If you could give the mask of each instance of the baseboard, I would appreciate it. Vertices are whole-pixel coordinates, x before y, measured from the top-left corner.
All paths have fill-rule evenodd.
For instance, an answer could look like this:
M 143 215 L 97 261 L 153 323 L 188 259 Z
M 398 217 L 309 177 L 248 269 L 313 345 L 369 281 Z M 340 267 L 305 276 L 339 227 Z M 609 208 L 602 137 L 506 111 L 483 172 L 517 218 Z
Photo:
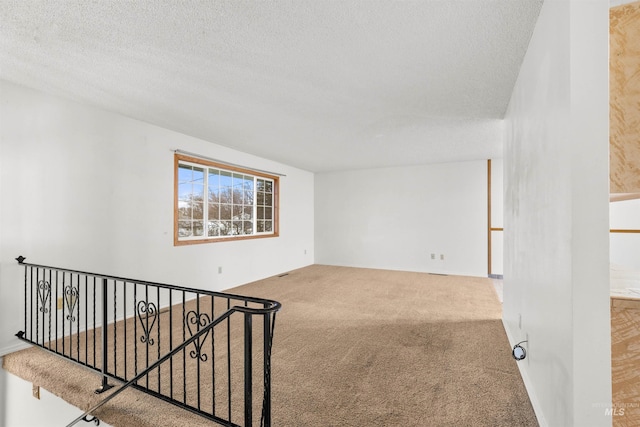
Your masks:
M 488 277 L 494 279 L 498 279 L 503 280 L 503 275 L 501 274 L 489 274 Z
M 540 427 L 547 427 L 549 426 L 544 416 L 541 406 L 537 397 L 532 383 L 527 372 L 524 368 L 523 362 L 516 362 L 522 379 L 526 389 L 538 422 Z M 519 341 L 513 339 L 505 322 L 504 317 L 502 320 L 504 330 L 505 330 L 511 349 Z

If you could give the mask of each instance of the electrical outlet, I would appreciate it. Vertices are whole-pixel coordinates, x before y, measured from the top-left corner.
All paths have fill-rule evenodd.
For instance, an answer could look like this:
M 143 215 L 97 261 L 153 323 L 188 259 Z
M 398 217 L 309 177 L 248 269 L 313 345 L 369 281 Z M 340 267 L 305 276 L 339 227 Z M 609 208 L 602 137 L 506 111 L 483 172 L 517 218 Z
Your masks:
M 36 385 L 32 384 L 32 396 L 37 399 L 40 400 L 40 387 Z
M 444 259 L 444 254 L 440 254 L 440 260 L 443 261 L 444 261 L 445 257 Z
M 431 259 L 434 260 L 435 260 L 435 253 L 431 253 Z
M 57 310 L 62 310 L 63 306 L 63 297 L 59 297 L 58 299 L 57 297 Z
M 220 265 L 218 268 L 218 274 L 222 274 L 222 268 Z

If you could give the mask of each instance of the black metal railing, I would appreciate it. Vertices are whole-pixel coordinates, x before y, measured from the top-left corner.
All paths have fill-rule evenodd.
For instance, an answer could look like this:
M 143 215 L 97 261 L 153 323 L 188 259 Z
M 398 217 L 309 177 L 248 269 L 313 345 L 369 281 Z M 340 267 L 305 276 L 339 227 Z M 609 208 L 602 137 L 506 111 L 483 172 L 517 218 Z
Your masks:
M 100 393 L 112 387 L 110 380 L 126 383 L 90 411 L 95 410 L 129 386 L 191 411 L 222 425 L 235 426 L 271 426 L 271 353 L 276 313 L 280 308 L 279 302 L 257 298 L 202 290 L 27 263 L 20 256 L 17 261 L 24 266 L 24 329 L 17 334 L 19 338 L 100 373 L 103 381 L 95 393 Z M 95 414 L 88 412 L 82 415 L 87 420 L 86 416 Z

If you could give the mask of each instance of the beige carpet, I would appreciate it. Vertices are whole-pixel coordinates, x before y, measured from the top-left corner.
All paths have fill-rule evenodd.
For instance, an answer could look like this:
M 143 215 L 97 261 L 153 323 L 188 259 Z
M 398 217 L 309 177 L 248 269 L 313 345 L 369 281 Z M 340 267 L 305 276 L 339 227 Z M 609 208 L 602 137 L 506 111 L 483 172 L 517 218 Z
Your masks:
M 538 426 L 500 321 L 501 308 L 489 279 L 447 276 L 315 265 L 291 272 L 288 276 L 271 278 L 236 288 L 232 292 L 278 300 L 284 305 L 277 318 L 273 351 L 273 422 L 275 426 Z M 38 349 L 30 349 L 4 357 L 5 369 L 48 390 L 81 408 L 89 407 L 99 399 L 92 392 L 99 380 L 98 376 Z M 113 400 L 98 415 L 106 422 L 116 426 L 160 426 L 215 425 L 188 412 L 130 389 Z

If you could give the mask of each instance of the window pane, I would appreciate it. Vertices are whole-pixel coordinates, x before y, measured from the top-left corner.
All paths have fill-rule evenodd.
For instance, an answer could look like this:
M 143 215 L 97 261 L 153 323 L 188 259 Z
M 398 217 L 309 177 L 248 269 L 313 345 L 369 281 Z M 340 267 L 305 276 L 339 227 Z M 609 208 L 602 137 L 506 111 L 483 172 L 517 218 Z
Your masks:
M 263 220 L 258 220 L 257 223 L 257 232 L 263 232 L 265 231 L 265 227 L 264 222 Z
M 220 194 L 219 185 L 219 171 L 214 169 L 209 169 L 208 185 L 209 201 L 212 202 L 219 202 L 219 192 Z
M 225 220 L 231 220 L 232 218 L 232 212 L 231 205 L 227 204 L 222 204 L 224 205 L 220 205 L 220 219 Z
M 244 181 L 243 179 L 243 175 L 239 174 L 233 174 L 233 204 L 243 204 L 243 186 Z
M 204 222 L 202 221 L 193 221 L 193 235 L 196 236 L 202 236 L 204 233 Z
M 233 215 L 232 219 L 237 220 L 241 220 L 242 218 L 243 210 L 243 206 L 233 205 Z
M 218 189 L 212 189 L 210 185 L 209 190 L 208 199 L 210 203 L 220 203 L 220 193 Z
M 178 199 L 181 200 L 189 200 L 193 197 L 192 187 L 191 183 L 180 183 L 178 187 Z
M 257 179 L 256 182 L 257 186 L 256 190 L 264 192 L 265 190 L 265 181 L 262 179 Z
M 265 200 L 264 204 L 267 206 L 273 206 L 272 194 L 265 194 Z
M 249 235 L 253 234 L 253 222 L 251 221 L 243 221 L 244 234 Z
M 218 179 L 219 181 L 219 171 L 216 169 L 208 169 L 209 176 L 208 181 L 210 187 L 217 187 L 219 184 Z
M 209 221 L 208 226 L 208 236 L 212 237 L 215 236 L 219 236 L 220 234 L 220 230 L 219 223 L 216 221 Z
M 273 183 L 270 181 L 265 181 L 265 192 L 272 193 L 273 191 Z
M 265 231 L 268 232 L 272 232 L 272 221 L 265 221 Z
M 254 182 L 253 177 L 249 176 L 244 176 L 243 190 L 244 192 L 244 204 L 247 205 L 253 205 L 253 193 Z
M 265 215 L 264 211 L 266 209 L 263 207 L 258 207 L 257 210 L 257 219 L 263 219 L 265 218 L 264 214 Z
M 187 237 L 192 235 L 191 225 L 191 221 L 179 221 L 178 224 L 178 233 L 179 237 Z
M 191 166 L 183 165 L 179 165 L 178 170 L 178 182 L 180 183 L 187 182 L 191 182 L 192 178 L 192 168 Z
M 187 204 L 181 205 L 182 202 L 179 202 L 178 217 L 179 220 L 190 220 L 192 217 L 192 210 L 190 204 Z
M 233 235 L 237 235 L 241 234 L 242 230 L 242 221 L 238 221 L 234 220 L 233 222 L 232 220 L 232 233 Z
M 220 171 L 220 201 L 224 203 L 232 203 L 232 176 L 231 172 Z
M 257 195 L 257 205 L 264 205 L 265 199 L 265 194 L 261 192 L 258 192 Z
M 232 202 L 232 196 L 231 189 L 230 187 L 226 187 L 220 189 L 219 197 L 220 203 L 224 203 L 229 204 Z
M 220 224 L 220 235 L 232 235 L 232 225 L 231 221 L 221 221 Z
M 204 184 L 204 169 L 202 168 L 193 167 L 193 175 L 192 182 L 195 184 L 200 184 L 200 185 Z
M 193 211 L 192 216 L 193 214 L 193 219 L 203 219 L 203 204 L 201 203 L 194 203 L 192 207 Z
M 243 219 L 247 220 L 251 220 L 253 217 L 253 207 L 251 206 L 245 206 L 244 209 Z
M 217 204 L 213 203 L 209 203 L 208 212 L 208 219 L 211 220 L 215 220 L 219 219 L 220 211 L 220 206 Z
M 267 219 L 273 219 L 272 212 L 272 208 L 268 207 L 269 208 L 264 208 L 264 218 Z
M 193 198 L 198 202 L 202 202 L 204 198 L 204 185 L 200 183 L 198 183 L 193 185 L 192 194 Z

